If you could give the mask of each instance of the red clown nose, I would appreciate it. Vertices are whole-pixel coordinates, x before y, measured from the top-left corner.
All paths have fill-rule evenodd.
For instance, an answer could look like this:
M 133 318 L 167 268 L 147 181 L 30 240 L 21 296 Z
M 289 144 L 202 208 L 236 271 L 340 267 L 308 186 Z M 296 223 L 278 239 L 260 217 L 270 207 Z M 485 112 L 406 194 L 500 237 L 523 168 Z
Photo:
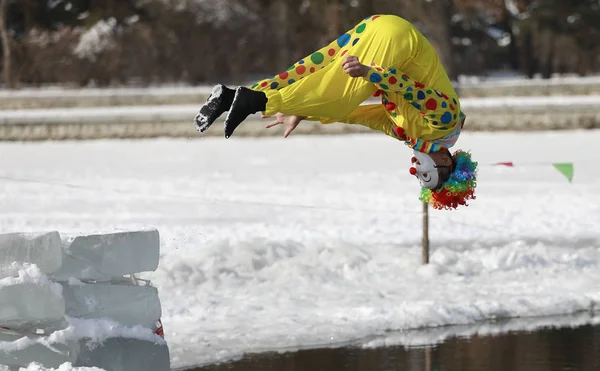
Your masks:
M 413 174 L 413 176 L 417 174 L 417 169 L 413 167 L 411 167 L 409 171 L 412 176 Z

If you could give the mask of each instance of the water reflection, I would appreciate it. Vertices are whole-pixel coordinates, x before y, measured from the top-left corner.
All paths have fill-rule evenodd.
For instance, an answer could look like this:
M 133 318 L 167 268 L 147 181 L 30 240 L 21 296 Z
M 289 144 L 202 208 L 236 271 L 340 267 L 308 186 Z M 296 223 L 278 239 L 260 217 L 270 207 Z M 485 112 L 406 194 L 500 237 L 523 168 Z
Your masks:
M 388 340 L 370 341 L 365 344 L 373 348 L 349 347 L 334 349 L 320 349 L 281 353 L 266 353 L 249 355 L 238 361 L 217 365 L 206 366 L 193 371 L 381 371 L 401 370 L 406 371 L 600 371 L 600 326 L 588 324 L 583 326 L 527 331 L 512 331 L 500 334 L 472 334 L 467 337 L 453 337 L 447 338 L 436 345 L 416 347 L 407 347 L 403 345 L 390 345 Z

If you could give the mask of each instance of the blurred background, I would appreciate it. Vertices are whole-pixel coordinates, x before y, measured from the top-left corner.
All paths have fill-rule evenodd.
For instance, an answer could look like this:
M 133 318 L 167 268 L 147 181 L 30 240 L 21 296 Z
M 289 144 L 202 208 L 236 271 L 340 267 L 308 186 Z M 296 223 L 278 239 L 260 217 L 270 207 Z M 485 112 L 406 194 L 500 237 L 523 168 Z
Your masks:
M 30 87 L 46 84 L 75 87 L 140 86 L 163 84 L 209 84 L 219 81 L 247 81 L 275 73 L 332 40 L 370 14 L 386 13 L 399 15 L 413 22 L 435 45 L 449 74 L 456 82 L 466 76 L 494 77 L 512 75 L 547 78 L 557 74 L 584 76 L 600 72 L 600 2 L 596 0 L 220 0 L 1 0 L 2 82 L 6 88 Z

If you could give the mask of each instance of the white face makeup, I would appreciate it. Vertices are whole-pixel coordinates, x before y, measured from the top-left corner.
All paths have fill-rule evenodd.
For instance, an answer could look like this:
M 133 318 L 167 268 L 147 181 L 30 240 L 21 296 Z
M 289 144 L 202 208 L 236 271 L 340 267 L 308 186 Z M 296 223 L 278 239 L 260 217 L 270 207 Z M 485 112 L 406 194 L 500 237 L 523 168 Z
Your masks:
M 413 164 L 416 170 L 416 175 L 420 182 L 421 186 L 430 189 L 434 189 L 438 184 L 439 180 L 439 176 L 438 171 L 432 158 L 427 154 L 414 150 L 414 157 L 418 160 Z

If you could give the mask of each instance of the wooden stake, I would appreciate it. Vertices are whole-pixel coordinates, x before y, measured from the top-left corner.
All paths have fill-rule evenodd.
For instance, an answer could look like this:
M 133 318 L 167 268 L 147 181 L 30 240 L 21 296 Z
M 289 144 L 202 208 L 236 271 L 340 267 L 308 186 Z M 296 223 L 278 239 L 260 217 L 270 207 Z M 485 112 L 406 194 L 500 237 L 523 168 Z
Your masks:
M 428 204 L 425 202 L 423 202 L 423 223 L 422 246 L 422 262 L 424 265 L 429 264 L 429 231 L 428 208 Z

